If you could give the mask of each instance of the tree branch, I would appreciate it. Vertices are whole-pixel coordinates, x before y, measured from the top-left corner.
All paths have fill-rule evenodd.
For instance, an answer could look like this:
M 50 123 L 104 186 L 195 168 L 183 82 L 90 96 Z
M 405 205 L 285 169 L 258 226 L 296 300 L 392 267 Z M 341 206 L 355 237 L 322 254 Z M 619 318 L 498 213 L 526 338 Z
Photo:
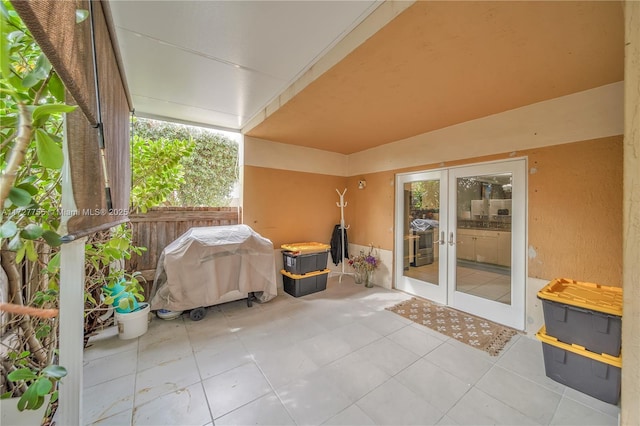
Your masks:
M 3 206 L 15 181 L 18 170 L 26 154 L 27 148 L 31 139 L 32 129 L 32 118 L 31 113 L 22 102 L 18 103 L 19 115 L 19 126 L 15 144 L 11 150 L 6 167 L 0 176 L 0 206 Z
M 1 250 L 0 255 L 1 259 L 0 262 L 8 277 L 9 285 L 10 302 L 20 306 L 24 305 L 20 281 L 20 274 L 15 259 L 16 253 L 8 250 Z M 20 315 L 20 326 L 24 332 L 30 352 L 34 355 L 37 361 L 45 365 L 47 361 L 47 356 L 40 341 L 36 338 L 36 334 L 34 330 L 28 315 Z

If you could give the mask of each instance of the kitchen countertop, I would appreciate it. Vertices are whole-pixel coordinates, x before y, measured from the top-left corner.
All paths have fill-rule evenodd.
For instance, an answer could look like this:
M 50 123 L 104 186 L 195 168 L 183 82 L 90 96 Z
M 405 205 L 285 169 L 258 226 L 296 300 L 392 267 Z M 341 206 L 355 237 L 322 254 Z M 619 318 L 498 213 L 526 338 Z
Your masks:
M 511 216 L 503 216 L 496 220 L 478 220 L 458 219 L 458 229 L 480 230 L 497 231 L 511 231 Z

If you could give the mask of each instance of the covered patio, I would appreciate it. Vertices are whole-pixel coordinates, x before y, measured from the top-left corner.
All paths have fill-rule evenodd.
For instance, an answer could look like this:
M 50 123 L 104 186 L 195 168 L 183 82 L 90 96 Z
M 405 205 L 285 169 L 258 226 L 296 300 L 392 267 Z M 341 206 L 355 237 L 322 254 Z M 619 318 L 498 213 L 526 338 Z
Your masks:
M 405 293 L 380 287 L 368 288 L 354 284 L 352 277 L 331 277 L 327 290 L 297 299 L 281 291 L 273 301 L 248 308 L 243 300 L 209 308 L 203 321 L 191 322 L 186 314 L 173 322 L 154 319 L 145 335 L 130 341 L 119 340 L 113 329 L 93 339 L 84 356 L 83 417 L 85 424 L 106 425 L 405 425 L 527 425 L 618 425 L 619 407 L 598 400 L 545 377 L 541 343 L 525 335 L 516 335 L 498 356 L 492 356 L 384 309 L 410 297 Z
M 121 341 L 107 331 L 83 351 L 80 327 L 82 237 L 63 246 L 62 279 L 72 283 L 61 292 L 61 361 L 70 371 L 62 386 L 58 420 L 68 424 L 638 424 L 640 383 L 640 199 L 639 119 L 640 67 L 640 7 L 638 2 L 413 2 L 409 1 L 317 2 L 101 2 L 92 2 L 104 15 L 103 41 L 108 44 L 123 91 L 114 103 L 141 116 L 242 132 L 242 222 L 273 242 L 279 271 L 281 244 L 301 241 L 327 241 L 341 214 L 336 207 L 336 189 L 347 189 L 345 214 L 352 254 L 373 245 L 379 250 L 382 265 L 374 277 L 374 290 L 355 285 L 351 277 L 331 277 L 326 291 L 296 299 L 283 292 L 280 278 L 278 298 L 249 309 L 237 302 L 211 307 L 203 322 L 152 320 L 148 334 L 132 341 Z M 505 304 L 517 305 L 521 331 L 498 357 L 490 357 L 384 310 L 411 295 L 399 290 L 402 281 L 401 176 L 513 161 L 523 162 L 520 248 L 512 250 L 521 267 L 509 283 L 515 290 Z M 533 337 L 544 321 L 537 291 L 557 276 L 624 288 L 622 393 L 619 406 L 609 405 L 546 378 L 540 342 Z M 439 244 L 451 247 L 457 243 L 453 233 Z M 113 124 L 122 133 L 126 122 Z

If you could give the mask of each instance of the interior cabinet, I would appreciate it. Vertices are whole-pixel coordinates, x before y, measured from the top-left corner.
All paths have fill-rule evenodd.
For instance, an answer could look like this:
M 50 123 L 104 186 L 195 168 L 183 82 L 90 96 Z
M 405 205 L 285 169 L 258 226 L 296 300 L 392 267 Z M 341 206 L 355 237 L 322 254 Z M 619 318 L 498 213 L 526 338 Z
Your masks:
M 498 244 L 498 260 L 497 264 L 503 266 L 511 267 L 511 232 L 505 232 L 501 231 L 497 232 Z
M 477 262 L 494 264 L 498 264 L 498 238 L 496 232 L 486 231 L 478 231 L 482 233 L 475 236 L 475 257 Z
M 474 235 L 468 231 L 463 232 L 459 230 L 457 237 L 458 241 L 456 247 L 457 258 L 460 259 L 472 261 L 475 261 L 475 244 Z
M 458 229 L 457 240 L 457 258 L 477 262 L 495 264 L 505 266 L 510 266 L 511 262 L 511 232 L 470 229 Z

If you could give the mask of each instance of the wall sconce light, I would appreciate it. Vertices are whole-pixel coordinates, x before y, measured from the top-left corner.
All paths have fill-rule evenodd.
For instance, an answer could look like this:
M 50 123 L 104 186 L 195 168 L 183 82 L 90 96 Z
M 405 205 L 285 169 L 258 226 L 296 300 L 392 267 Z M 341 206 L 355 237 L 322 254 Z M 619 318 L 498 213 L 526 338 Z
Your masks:
M 366 187 L 366 180 L 363 179 L 358 181 L 358 189 L 365 189 Z

